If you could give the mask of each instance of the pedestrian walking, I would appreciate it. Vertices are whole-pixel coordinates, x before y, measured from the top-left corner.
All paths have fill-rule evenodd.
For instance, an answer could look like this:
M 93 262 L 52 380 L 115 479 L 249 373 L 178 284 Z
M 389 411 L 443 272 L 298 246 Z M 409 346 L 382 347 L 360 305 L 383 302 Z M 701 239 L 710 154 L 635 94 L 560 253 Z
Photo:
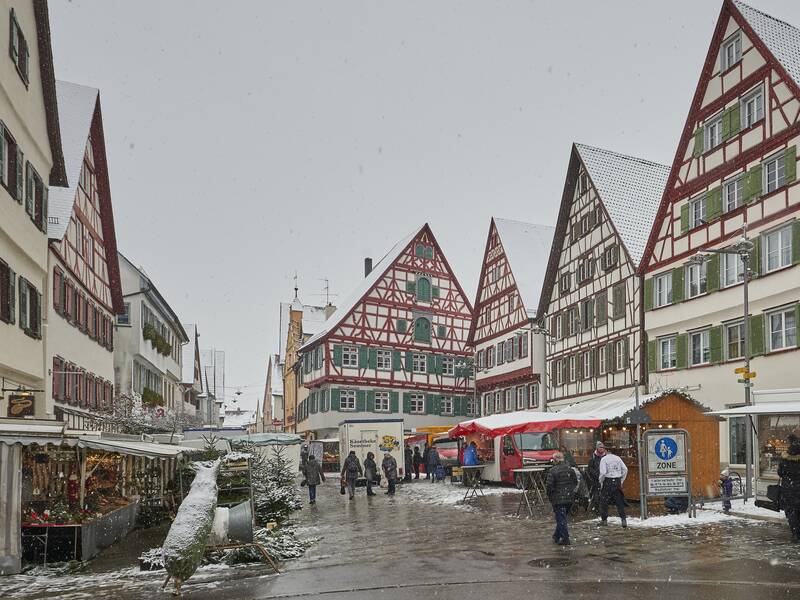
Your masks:
M 800 544 L 800 439 L 792 433 L 788 439 L 789 445 L 787 451 L 781 457 L 778 468 L 778 474 L 780 478 L 780 505 L 786 515 L 791 530 L 793 541 Z
M 374 453 L 368 452 L 363 464 L 364 471 L 364 475 L 366 479 L 367 497 L 376 495 L 373 490 L 373 485 L 377 480 L 377 464 L 374 459 L 375 457 Z
M 561 545 L 571 545 L 567 523 L 567 515 L 574 500 L 578 482 L 575 472 L 565 461 L 564 455 L 557 451 L 552 458 L 554 465 L 547 473 L 545 487 L 555 515 L 556 527 L 553 537 L 554 543 Z
M 356 482 L 359 476 L 363 475 L 362 467 L 355 451 L 351 450 L 345 460 L 342 468 L 341 475 L 345 482 L 347 490 L 349 494 L 349 499 L 353 501 L 355 490 Z
M 382 468 L 388 483 L 388 490 L 385 494 L 392 496 L 395 494 L 395 488 L 398 475 L 398 469 L 396 459 L 388 452 L 386 452 L 382 462 Z
M 325 476 L 323 472 L 321 463 L 317 461 L 313 454 L 308 456 L 308 459 L 305 468 L 305 476 L 309 493 L 309 503 L 313 505 L 316 504 L 316 489 L 319 484 L 325 481 Z
M 564 462 L 569 466 L 573 468 L 577 467 L 577 464 L 572 453 L 568 450 L 566 446 L 562 445 L 560 447 L 560 451 L 564 458 Z
M 427 442 L 424 445 L 424 449 L 422 455 L 422 462 L 425 466 L 426 470 L 426 479 L 429 479 L 431 475 L 430 471 L 428 467 L 428 459 L 430 452 L 430 448 Z
M 428 450 L 428 455 L 426 463 L 426 472 L 430 474 L 432 484 L 436 482 L 436 471 L 439 466 L 441 462 L 437 449 L 432 446 Z
M 404 451 L 404 464 L 405 470 L 404 477 L 404 481 L 408 482 L 412 480 L 413 457 L 413 453 L 409 445 L 406 443 Z
M 412 461 L 413 463 L 414 479 L 419 480 L 420 476 L 420 467 L 423 462 L 423 456 L 421 455 L 419 447 L 415 445 L 414 449 Z
M 589 493 L 589 497 L 590 509 L 599 510 L 599 497 L 600 493 L 599 474 L 599 468 L 600 462 L 605 453 L 605 448 L 603 442 L 598 441 L 596 445 L 596 449 L 589 460 L 586 471 L 586 476 Z
M 731 503 L 730 498 L 733 494 L 733 482 L 730 477 L 729 470 L 725 468 L 720 475 L 720 483 L 723 500 L 723 511 L 725 514 L 729 514 L 732 506 Z
M 599 508 L 600 508 L 601 525 L 607 525 L 608 506 L 611 501 L 616 505 L 623 529 L 627 527 L 624 496 L 622 490 L 622 485 L 628 473 L 627 467 L 619 457 L 607 451 L 604 446 L 597 449 L 602 451 L 602 457 L 600 461 L 598 479 L 600 486 Z

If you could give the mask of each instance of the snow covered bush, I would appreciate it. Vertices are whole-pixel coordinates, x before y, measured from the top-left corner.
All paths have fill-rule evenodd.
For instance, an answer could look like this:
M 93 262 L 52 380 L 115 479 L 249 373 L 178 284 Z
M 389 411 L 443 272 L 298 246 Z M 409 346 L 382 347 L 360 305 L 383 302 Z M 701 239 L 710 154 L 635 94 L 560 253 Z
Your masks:
M 304 554 L 307 548 L 314 543 L 316 539 L 298 539 L 295 529 L 289 525 L 271 530 L 260 528 L 254 532 L 254 542 L 262 546 L 273 559 L 281 561 L 298 558 Z M 219 562 L 230 565 L 254 562 L 260 562 L 264 560 L 257 548 L 251 546 L 220 551 L 214 553 L 210 558 L 210 562 Z
M 256 523 L 262 525 L 272 521 L 280 523 L 284 521 L 295 511 L 302 507 L 302 500 L 296 484 L 295 474 L 287 457 L 285 448 L 281 446 L 271 446 L 266 456 L 256 451 L 252 444 L 245 443 L 237 446 L 238 450 L 252 455 L 253 459 L 251 463 L 251 478 L 253 490 L 254 510 Z

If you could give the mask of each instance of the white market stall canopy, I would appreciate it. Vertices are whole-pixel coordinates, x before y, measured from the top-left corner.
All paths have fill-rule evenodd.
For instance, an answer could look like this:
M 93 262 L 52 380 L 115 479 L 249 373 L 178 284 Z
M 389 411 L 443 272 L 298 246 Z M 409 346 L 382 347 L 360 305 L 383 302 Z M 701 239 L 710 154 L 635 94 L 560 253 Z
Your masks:
M 601 398 L 577 402 L 561 409 L 555 414 L 566 415 L 579 414 L 594 417 L 604 421 L 612 421 L 623 418 L 629 413 L 636 409 L 636 401 L 635 394 L 625 398 Z M 669 395 L 677 395 L 697 406 L 700 410 L 709 414 L 716 414 L 710 412 L 708 407 L 700 404 L 684 392 L 669 390 L 639 396 L 639 407 L 643 408 Z
M 47 445 L 77 447 L 151 458 L 176 458 L 187 452 L 187 448 L 179 446 L 134 440 L 126 440 L 110 439 L 97 436 L 85 436 L 64 434 L 62 427 L 41 425 L 29 426 L 13 424 L 8 425 L 4 424 L 0 426 L 0 442 L 9 445 L 19 444 L 23 446 L 38 445 Z
M 753 392 L 754 404 L 747 406 L 742 406 L 716 411 L 712 414 L 723 416 L 761 415 L 780 414 L 800 414 L 800 389 L 775 389 L 773 390 L 759 390 Z
M 593 416 L 586 416 L 582 414 L 574 414 L 548 413 L 528 411 L 517 411 L 509 413 L 498 414 L 463 422 L 448 431 L 448 436 L 452 438 L 477 433 L 487 434 L 493 436 L 532 432 L 545 432 L 567 428 L 594 428 L 600 426 L 601 420 Z

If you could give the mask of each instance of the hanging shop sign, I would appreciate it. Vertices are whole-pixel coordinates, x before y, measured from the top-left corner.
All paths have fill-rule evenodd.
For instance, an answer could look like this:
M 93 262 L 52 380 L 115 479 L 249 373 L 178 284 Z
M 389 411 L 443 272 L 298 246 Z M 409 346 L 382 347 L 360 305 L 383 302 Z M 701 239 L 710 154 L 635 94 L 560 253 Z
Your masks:
M 16 418 L 31 417 L 35 416 L 35 395 L 31 392 L 19 392 L 8 395 L 8 411 L 7 416 L 10 418 Z

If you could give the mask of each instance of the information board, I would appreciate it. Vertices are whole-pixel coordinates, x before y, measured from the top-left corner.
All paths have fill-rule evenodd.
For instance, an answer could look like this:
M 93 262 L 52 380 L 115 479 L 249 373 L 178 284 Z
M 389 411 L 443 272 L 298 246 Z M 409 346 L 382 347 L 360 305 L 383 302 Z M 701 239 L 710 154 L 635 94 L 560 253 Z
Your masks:
M 645 432 L 643 438 L 643 450 L 646 454 L 646 467 L 644 475 L 646 480 L 645 491 L 646 495 L 655 497 L 684 496 L 691 497 L 691 459 L 689 435 L 685 429 L 653 429 Z

